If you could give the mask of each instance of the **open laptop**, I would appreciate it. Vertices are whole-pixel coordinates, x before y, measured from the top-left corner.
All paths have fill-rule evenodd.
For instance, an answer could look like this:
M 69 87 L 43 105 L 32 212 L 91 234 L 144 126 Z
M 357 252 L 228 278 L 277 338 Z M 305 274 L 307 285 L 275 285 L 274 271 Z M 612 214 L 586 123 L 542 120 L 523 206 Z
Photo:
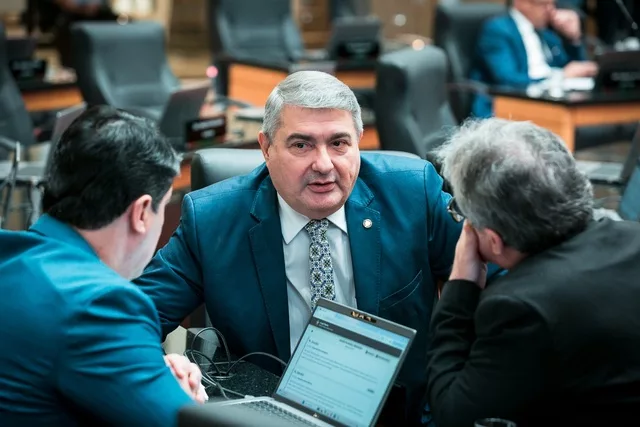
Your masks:
M 581 171 L 593 182 L 607 184 L 619 184 L 624 185 L 629 179 L 636 165 L 638 158 L 640 158 L 640 126 L 638 126 L 633 138 L 628 156 L 624 163 L 591 161 L 576 161 L 577 167 Z
M 272 397 L 247 398 L 203 405 L 200 410 L 194 409 L 198 415 L 208 415 L 212 425 L 217 425 L 216 407 L 234 405 L 238 425 L 249 425 L 257 412 L 266 423 L 281 420 L 281 424 L 302 424 L 320 426 L 373 426 L 376 422 L 417 331 L 328 300 L 320 299 Z M 191 426 L 188 415 L 193 410 L 188 409 L 180 417 L 180 427 Z
M 211 88 L 210 81 L 206 83 L 182 88 L 178 89 L 172 93 L 164 109 L 158 124 L 161 131 L 166 137 L 180 145 L 184 144 L 186 136 L 186 130 L 187 122 L 200 118 L 200 111 L 204 103 L 207 93 Z

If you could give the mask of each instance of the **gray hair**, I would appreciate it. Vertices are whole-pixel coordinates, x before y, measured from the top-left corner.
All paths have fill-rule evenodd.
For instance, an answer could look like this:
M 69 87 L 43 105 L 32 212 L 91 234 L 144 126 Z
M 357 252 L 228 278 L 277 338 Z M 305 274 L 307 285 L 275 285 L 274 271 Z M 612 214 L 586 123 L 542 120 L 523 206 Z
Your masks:
M 356 131 L 360 135 L 363 130 L 363 126 L 360 107 L 353 91 L 345 84 L 330 74 L 317 71 L 300 71 L 291 74 L 276 86 L 267 99 L 262 130 L 271 142 L 281 123 L 280 121 L 282 108 L 287 105 L 313 109 L 335 109 L 347 111 L 351 113 Z
M 479 229 L 489 228 L 499 234 L 506 244 L 524 253 L 532 254 L 546 249 L 562 242 L 584 230 L 593 216 L 593 194 L 590 182 L 577 168 L 573 157 L 559 137 L 547 130 L 528 122 L 518 122 L 492 118 L 479 121 L 468 121 L 439 149 L 437 156 L 442 163 L 442 174 L 451 186 L 459 208 L 473 226 Z

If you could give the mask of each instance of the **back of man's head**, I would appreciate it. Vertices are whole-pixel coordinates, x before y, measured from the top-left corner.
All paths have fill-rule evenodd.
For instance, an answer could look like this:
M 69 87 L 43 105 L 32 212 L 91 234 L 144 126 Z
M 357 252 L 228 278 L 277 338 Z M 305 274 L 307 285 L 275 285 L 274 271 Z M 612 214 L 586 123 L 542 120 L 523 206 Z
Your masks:
M 462 126 L 439 151 L 444 178 L 451 184 L 458 207 L 476 229 L 490 229 L 499 235 L 506 245 L 526 254 L 537 253 L 564 241 L 585 229 L 593 214 L 592 189 L 590 182 L 577 168 L 573 157 L 561 139 L 551 132 L 528 122 L 516 122 L 494 118 L 481 121 L 469 121 Z
M 125 213 L 134 201 L 145 194 L 151 196 L 153 210 L 157 209 L 161 201 L 169 190 L 175 177 L 179 172 L 180 158 L 166 139 L 159 131 L 154 122 L 108 106 L 98 106 L 89 109 L 71 124 L 54 147 L 50 167 L 47 171 L 43 203 L 43 210 L 51 216 L 78 229 L 96 230 L 108 225 Z

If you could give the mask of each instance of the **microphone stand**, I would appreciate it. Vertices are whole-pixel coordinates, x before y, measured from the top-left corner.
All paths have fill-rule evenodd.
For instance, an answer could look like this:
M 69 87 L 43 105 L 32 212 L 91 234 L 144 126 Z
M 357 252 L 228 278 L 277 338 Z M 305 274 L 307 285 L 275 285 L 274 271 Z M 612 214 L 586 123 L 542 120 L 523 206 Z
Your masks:
M 640 30 L 637 23 L 636 23 L 623 1 L 624 0 L 616 0 L 616 3 L 628 22 L 632 30 L 633 30 L 634 36 L 640 39 Z

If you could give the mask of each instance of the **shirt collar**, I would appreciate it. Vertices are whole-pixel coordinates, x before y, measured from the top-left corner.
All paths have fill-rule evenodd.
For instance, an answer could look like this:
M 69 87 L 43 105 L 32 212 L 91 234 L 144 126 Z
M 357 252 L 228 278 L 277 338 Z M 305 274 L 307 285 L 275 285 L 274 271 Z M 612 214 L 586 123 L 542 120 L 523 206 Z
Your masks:
M 289 206 L 282 197 L 278 193 L 279 211 L 282 233 L 285 244 L 289 244 L 311 219 L 299 213 Z M 330 222 L 348 235 L 346 217 L 344 206 L 342 206 L 339 210 L 327 217 Z
M 43 214 L 33 226 L 28 230 L 63 242 L 95 255 L 98 256 L 93 248 L 74 228 L 67 224 L 62 222 L 47 214 Z
M 510 14 L 516 23 L 517 26 L 521 28 L 526 30 L 535 32 L 535 29 L 532 23 L 528 19 L 528 18 L 515 8 L 510 8 Z

